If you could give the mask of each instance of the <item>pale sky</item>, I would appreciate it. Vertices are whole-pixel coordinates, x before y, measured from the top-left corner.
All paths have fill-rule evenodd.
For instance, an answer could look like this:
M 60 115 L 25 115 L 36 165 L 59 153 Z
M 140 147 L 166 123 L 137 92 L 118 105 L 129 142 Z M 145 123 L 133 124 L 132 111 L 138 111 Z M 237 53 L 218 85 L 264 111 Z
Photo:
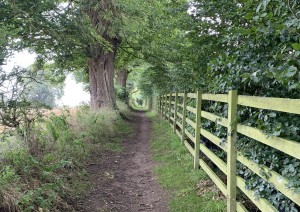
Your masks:
M 62 98 L 58 103 L 60 105 L 72 106 L 76 106 L 83 102 L 88 103 L 90 99 L 90 96 L 88 92 L 84 91 L 83 90 L 83 84 L 81 83 L 77 83 L 74 79 L 73 75 L 71 74 L 69 74 L 65 80 L 64 95 Z
M 66 77 L 64 91 L 64 95 L 58 103 L 58 105 L 63 106 L 61 105 L 70 106 L 76 106 L 83 102 L 88 103 L 90 98 L 89 93 L 84 91 L 83 92 L 83 87 L 82 83 L 76 83 L 72 74 L 70 74 Z M 18 53 L 17 53 L 7 61 L 7 65 L 4 65 L 3 68 L 5 70 L 10 70 L 15 66 L 19 66 L 25 68 L 29 66 L 34 63 L 34 60 L 36 55 L 32 54 L 27 51 L 23 51 Z

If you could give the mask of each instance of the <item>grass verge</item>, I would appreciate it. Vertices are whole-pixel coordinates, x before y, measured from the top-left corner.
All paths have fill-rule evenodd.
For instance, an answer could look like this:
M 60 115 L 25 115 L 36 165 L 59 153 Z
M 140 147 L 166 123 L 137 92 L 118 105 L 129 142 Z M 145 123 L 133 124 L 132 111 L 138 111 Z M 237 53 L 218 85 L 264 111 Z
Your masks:
M 25 141 L 22 136 L 16 132 L 10 139 L 15 139 L 17 143 L 23 144 L 18 148 L 8 148 L 2 153 L 2 157 L 0 163 L 0 211 L 73 211 L 73 202 L 75 197 L 81 192 L 88 187 L 84 168 L 85 164 L 89 162 L 92 151 L 96 151 L 108 150 L 117 152 L 122 151 L 121 142 L 121 138 L 132 131 L 128 125 L 116 111 L 108 110 L 90 111 L 87 106 L 80 107 L 75 115 L 65 112 L 61 116 L 53 115 L 34 123 L 31 130 L 29 139 Z M 124 104 L 120 103 L 119 107 L 123 114 L 131 113 Z
M 171 197 L 169 203 L 170 211 L 178 212 L 182 211 L 183 212 L 189 211 L 190 212 L 211 212 L 226 211 L 226 205 L 224 200 L 219 193 L 215 186 L 211 184 L 209 178 L 203 170 L 199 170 L 197 171 L 193 170 L 193 160 L 187 149 L 181 145 L 180 140 L 173 132 L 169 124 L 158 117 L 152 112 L 148 112 L 146 116 L 152 120 L 152 126 L 151 149 L 154 160 L 157 161 L 158 165 L 155 170 L 158 177 L 158 180 L 161 186 L 168 191 Z

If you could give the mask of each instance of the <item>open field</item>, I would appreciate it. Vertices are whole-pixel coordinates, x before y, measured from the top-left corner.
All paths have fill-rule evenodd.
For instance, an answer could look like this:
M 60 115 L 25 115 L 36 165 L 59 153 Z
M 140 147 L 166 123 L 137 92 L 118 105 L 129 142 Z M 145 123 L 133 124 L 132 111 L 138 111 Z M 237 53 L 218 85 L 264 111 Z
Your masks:
M 44 114 L 45 117 L 51 116 L 49 115 L 54 114 L 59 116 L 62 115 L 64 110 L 69 111 L 66 113 L 69 113 L 71 115 L 77 114 L 76 113 L 78 109 L 79 108 L 73 107 L 71 108 L 64 108 L 66 109 L 57 108 L 50 110 L 45 110 L 41 112 Z M 11 129 L 12 128 L 6 127 L 0 124 L 0 133 L 1 133 L 7 130 Z

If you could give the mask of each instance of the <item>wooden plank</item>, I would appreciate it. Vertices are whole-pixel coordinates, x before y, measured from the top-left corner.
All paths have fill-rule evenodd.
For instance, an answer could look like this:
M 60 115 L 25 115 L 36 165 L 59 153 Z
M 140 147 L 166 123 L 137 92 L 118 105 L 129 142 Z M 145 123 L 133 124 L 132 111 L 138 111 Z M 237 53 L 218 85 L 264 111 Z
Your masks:
M 269 183 L 273 185 L 276 189 L 282 193 L 287 197 L 298 205 L 300 206 L 300 193 L 296 193 L 294 189 L 290 189 L 286 186 L 289 182 L 289 180 L 284 177 L 280 175 L 276 172 L 271 170 L 267 167 L 263 165 L 259 165 L 248 159 L 240 154 L 237 157 L 238 161 L 239 161 L 259 176 L 265 180 Z M 268 177 L 265 177 L 267 176 L 261 173 L 267 173 Z
M 263 109 L 272 110 L 290 113 L 296 114 L 300 114 L 300 99 L 279 98 L 264 97 L 250 96 L 239 95 L 238 100 L 238 104 L 240 105 L 258 108 Z
M 184 97 L 184 93 L 178 93 L 178 96 L 183 97 Z
M 186 118 L 186 123 L 187 123 L 193 127 L 195 130 L 196 126 L 196 123 L 191 120 L 188 118 Z
M 176 122 L 177 126 L 178 126 L 182 129 L 183 129 L 182 124 L 177 121 Z
M 171 96 L 175 96 L 175 93 L 172 93 Z
M 194 169 L 197 170 L 199 169 L 199 160 L 200 144 L 201 126 L 201 109 L 202 99 L 202 95 L 200 91 L 200 90 L 197 91 L 196 106 L 196 116 L 195 133 L 195 143 L 194 141 L 195 147 L 194 165 Z
M 174 122 L 174 118 L 171 116 L 168 118 L 173 122 Z
M 182 134 L 181 143 L 184 144 L 185 137 L 186 133 L 185 129 L 186 127 L 186 118 L 187 108 L 186 110 L 187 104 L 187 94 L 185 91 L 183 98 L 183 107 L 182 122 Z
M 190 153 L 194 156 L 194 150 L 190 144 L 189 144 L 185 139 L 184 144 Z
M 178 92 L 176 92 L 175 97 L 174 113 L 174 120 L 173 131 L 175 134 L 176 130 L 176 125 L 177 119 L 177 115 L 178 105 L 177 107 L 178 103 Z
M 169 94 L 169 111 L 168 109 L 169 113 L 169 117 L 168 115 L 169 120 L 168 118 L 169 123 L 172 123 L 170 122 L 171 114 L 171 103 L 172 97 L 171 99 L 171 94 Z
M 245 180 L 238 176 L 237 177 L 237 185 L 242 191 L 262 212 L 278 212 L 278 210 L 273 206 L 267 200 L 263 198 L 258 198 L 256 197 L 254 192 L 246 189 Z
M 192 136 L 192 133 L 191 135 L 185 128 L 185 133 L 188 138 L 195 143 L 195 138 L 196 137 Z
M 177 116 L 181 118 L 182 119 L 183 119 L 183 115 L 178 112 L 177 111 Z
M 227 195 L 226 185 L 220 180 L 220 179 L 211 169 L 201 158 L 199 161 L 199 164 L 201 167 L 208 175 L 211 179 L 221 191 L 226 197 Z
M 195 114 L 197 113 L 197 112 L 196 108 L 188 106 L 187 105 L 187 110 Z
M 158 101 L 159 106 L 158 109 L 158 114 L 161 115 L 162 104 L 161 100 L 161 96 L 159 96 Z
M 225 127 L 229 126 L 226 124 L 228 123 L 228 119 L 221 117 L 206 111 L 202 111 L 202 117 L 217 123 L 218 124 L 223 126 Z
M 188 98 L 192 98 L 196 99 L 197 98 L 197 94 L 195 93 L 188 93 L 187 96 Z
M 209 100 L 214 101 L 227 103 L 228 101 L 228 95 L 226 94 L 202 94 L 202 99 L 205 100 Z
M 171 105 L 175 105 L 175 101 L 171 101 Z
M 218 137 L 214 135 L 210 132 L 202 128 L 201 129 L 201 134 L 213 143 L 224 151 L 227 152 L 227 143 L 223 142 L 225 143 L 221 145 L 222 140 Z
M 237 128 L 237 124 L 236 120 L 237 114 L 237 100 L 238 96 L 236 90 L 231 90 L 228 94 L 228 115 L 227 138 L 227 142 L 228 146 L 227 151 L 227 195 L 228 193 L 227 200 L 227 211 L 234 212 L 236 212 L 236 186 L 237 188 L 236 181 L 236 165 L 237 155 L 236 146 Z
M 164 98 L 162 94 L 161 99 L 161 115 L 162 119 L 164 116 L 164 104 L 163 100 Z
M 244 207 L 245 206 L 241 204 L 243 203 L 237 202 L 237 212 L 248 212 L 248 210 Z
M 181 133 L 176 129 L 175 131 L 179 138 L 181 138 Z
M 298 142 L 293 141 L 277 137 L 267 135 L 261 131 L 255 128 L 239 124 L 238 123 L 237 128 L 237 132 L 238 132 L 249 137 L 269 146 L 281 151 L 298 159 L 300 159 L 299 148 L 300 150 L 300 143 Z
M 204 145 L 202 144 L 200 144 L 200 150 L 215 164 L 223 173 L 227 175 L 227 167 L 226 163 L 222 160 L 210 150 Z
M 183 108 L 185 106 L 182 104 L 178 104 L 179 107 Z
M 165 114 L 164 117 L 166 121 L 167 119 L 167 95 L 165 95 L 165 105 L 164 106 L 165 110 Z

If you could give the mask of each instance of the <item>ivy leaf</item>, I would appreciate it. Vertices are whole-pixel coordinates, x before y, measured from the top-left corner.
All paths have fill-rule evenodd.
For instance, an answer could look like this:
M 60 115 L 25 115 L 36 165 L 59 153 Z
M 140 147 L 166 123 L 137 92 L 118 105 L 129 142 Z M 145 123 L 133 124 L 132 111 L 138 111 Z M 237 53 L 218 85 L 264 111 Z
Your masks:
M 258 5 L 256 9 L 256 13 L 258 13 L 259 12 L 262 5 L 262 3 Z
M 294 83 L 293 85 L 289 86 L 289 90 L 295 89 L 299 87 L 300 87 L 300 83 Z
M 294 50 L 299 51 L 300 49 L 300 43 L 293 43 L 292 46 Z
M 295 75 L 297 71 L 297 68 L 294 66 L 290 66 L 287 71 L 286 75 L 287 77 L 291 77 Z

